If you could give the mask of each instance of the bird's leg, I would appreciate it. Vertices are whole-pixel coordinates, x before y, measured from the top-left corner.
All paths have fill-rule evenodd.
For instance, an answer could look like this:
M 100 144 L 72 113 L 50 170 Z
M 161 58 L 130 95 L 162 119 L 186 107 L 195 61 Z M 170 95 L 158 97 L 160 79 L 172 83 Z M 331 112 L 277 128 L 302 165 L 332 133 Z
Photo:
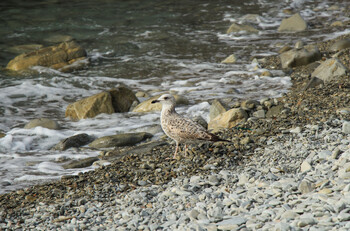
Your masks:
M 176 145 L 175 152 L 173 158 L 174 159 L 176 159 L 176 156 L 179 148 L 179 144 L 176 140 Z
M 186 143 L 185 145 L 184 148 L 184 153 L 186 158 L 187 156 L 188 148 Z

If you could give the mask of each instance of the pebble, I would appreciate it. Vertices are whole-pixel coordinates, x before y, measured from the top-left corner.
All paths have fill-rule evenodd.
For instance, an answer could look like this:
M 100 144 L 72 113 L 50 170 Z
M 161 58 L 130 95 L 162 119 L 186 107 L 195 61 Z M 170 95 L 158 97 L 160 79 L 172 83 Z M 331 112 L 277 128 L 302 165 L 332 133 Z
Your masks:
M 148 181 L 138 180 L 137 185 L 143 185 L 129 192 L 115 193 L 109 184 L 95 186 L 106 191 L 96 190 L 93 198 L 68 194 L 65 200 L 58 200 L 53 204 L 39 203 L 33 208 L 23 207 L 20 218 L 4 218 L 0 210 L 0 229 L 12 229 L 22 219 L 21 229 L 56 230 L 80 230 L 84 229 L 99 230 L 214 230 L 348 230 L 350 218 L 350 157 L 349 142 L 345 142 L 349 137 L 344 137 L 342 121 L 331 121 L 337 126 L 319 125 L 317 129 L 313 126 L 297 127 L 295 133 L 286 133 L 280 136 L 269 137 L 270 142 L 266 143 L 265 147 L 254 150 L 253 163 L 246 166 L 232 165 L 232 168 L 227 168 L 217 171 L 213 161 L 207 163 L 208 174 L 201 174 L 190 176 L 180 176 L 163 185 L 152 185 Z M 26 196 L 26 190 L 17 190 L 17 196 Z M 275 162 L 274 157 L 278 157 L 280 162 Z M 315 131 L 318 131 L 318 136 L 315 140 Z M 28 201 L 36 199 L 28 197 Z

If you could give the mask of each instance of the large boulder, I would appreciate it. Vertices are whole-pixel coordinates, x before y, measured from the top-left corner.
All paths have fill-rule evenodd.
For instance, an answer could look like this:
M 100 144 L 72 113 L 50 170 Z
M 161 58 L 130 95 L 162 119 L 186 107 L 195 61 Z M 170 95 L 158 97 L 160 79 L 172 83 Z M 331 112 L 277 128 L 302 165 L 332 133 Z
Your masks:
M 157 95 L 157 96 L 152 97 L 149 99 L 142 102 L 136 106 L 133 110 L 133 112 L 143 112 L 160 111 L 162 107 L 163 106 L 159 103 L 153 104 L 151 102 L 154 100 L 158 99 L 161 95 Z M 179 95 L 173 95 L 176 101 L 176 104 L 179 105 L 186 105 L 190 102 L 184 97 Z
M 92 96 L 82 99 L 78 101 L 67 106 L 65 114 L 65 117 L 69 117 L 72 119 L 77 120 L 81 119 L 92 118 L 102 113 L 111 114 L 115 112 L 113 107 L 111 94 L 108 92 L 102 92 Z
M 226 33 L 229 34 L 231 33 L 245 31 L 251 33 L 257 33 L 260 31 L 258 30 L 252 26 L 250 25 L 243 24 L 239 24 L 233 23 L 228 29 Z
M 306 65 L 319 60 L 321 59 L 321 54 L 319 50 L 316 46 L 306 46 L 305 48 L 297 49 L 292 49 L 281 54 L 280 55 L 281 62 L 282 66 L 282 68 L 288 68 Z
M 240 108 L 235 108 L 227 111 L 226 112 L 219 115 L 209 122 L 208 126 L 208 130 L 213 130 L 211 131 L 216 132 L 220 130 L 220 129 L 231 128 L 235 126 L 241 122 L 245 121 L 248 117 L 247 113 L 242 109 Z
M 325 82 L 329 82 L 335 80 L 336 80 L 345 75 L 348 70 L 337 58 L 333 58 L 325 61 L 320 64 L 313 72 L 311 76 L 313 77 L 317 77 Z
M 89 146 L 93 148 L 108 148 L 113 147 L 130 146 L 138 143 L 152 137 L 153 135 L 149 133 L 145 132 L 140 132 L 138 133 L 130 133 L 120 134 L 109 136 L 105 136 L 97 139 L 90 143 Z
M 80 100 L 69 105 L 66 110 L 65 116 L 74 119 L 79 119 L 92 118 L 98 115 L 103 113 L 110 114 L 117 112 L 128 112 L 131 107 L 135 101 L 139 102 L 137 98 L 133 92 L 129 89 L 122 86 L 120 87 L 96 94 L 86 98 Z
M 60 44 L 56 46 L 52 46 L 46 47 L 27 53 L 22 54 L 17 56 L 9 62 L 6 68 L 10 70 L 18 71 L 27 69 L 33 66 L 40 66 L 49 67 L 55 69 L 60 69 L 66 66 L 71 65 L 75 62 L 86 58 L 87 55 L 85 50 L 74 41 L 65 42 Z
M 112 102 L 115 112 L 128 112 L 135 101 L 138 103 L 139 103 L 139 101 L 133 92 L 133 91 L 126 87 L 125 87 L 122 86 L 117 88 L 109 90 L 110 95 L 111 93 L 112 98 Z
M 34 128 L 39 126 L 50 129 L 55 130 L 56 130 L 60 129 L 60 125 L 56 121 L 46 118 L 40 118 L 38 119 L 34 119 L 28 122 L 24 127 L 25 129 L 29 129 Z
M 307 28 L 307 24 L 305 20 L 303 19 L 299 13 L 297 13 L 292 16 L 286 19 L 283 19 L 278 29 L 278 31 L 283 32 L 292 32 L 305 31 Z

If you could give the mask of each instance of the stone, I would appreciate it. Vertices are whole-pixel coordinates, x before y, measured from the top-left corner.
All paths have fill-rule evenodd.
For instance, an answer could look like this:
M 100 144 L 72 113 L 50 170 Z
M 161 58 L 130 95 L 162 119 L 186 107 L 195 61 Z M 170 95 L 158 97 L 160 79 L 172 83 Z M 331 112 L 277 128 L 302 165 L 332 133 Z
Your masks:
M 332 22 L 330 26 L 333 27 L 340 27 L 344 26 L 344 23 L 341 21 L 336 21 Z
M 237 229 L 237 226 L 244 224 L 247 222 L 247 219 L 243 217 L 238 216 L 234 216 L 230 218 L 216 223 L 217 227 L 221 230 L 230 230 Z
M 114 110 L 114 112 L 128 112 L 135 101 L 138 103 L 139 103 L 139 101 L 133 91 L 126 87 L 122 86 L 119 87 L 114 89 L 112 89 L 108 91 L 111 95 L 112 99 L 112 103 Z
M 324 85 L 324 81 L 316 77 L 312 77 L 308 83 L 306 85 L 303 90 L 305 91 L 305 90 L 317 87 L 317 86 Z
M 245 110 L 249 110 L 248 111 L 256 107 L 259 103 L 258 101 L 252 100 L 246 100 L 241 103 L 241 108 Z
M 6 134 L 1 132 L 0 133 L 0 139 L 6 136 Z
M 63 151 L 73 147 L 77 148 L 85 145 L 91 142 L 94 138 L 85 133 L 81 133 L 83 134 L 78 134 L 67 138 L 61 141 L 53 147 L 52 146 L 51 150 L 58 150 Z
M 67 106 L 65 114 L 65 117 L 69 117 L 74 120 L 84 119 L 88 118 L 92 118 L 102 113 L 111 114 L 115 112 L 114 109 L 112 102 L 112 97 L 110 93 L 108 92 L 102 92 L 92 96 L 82 99 L 78 101 Z
M 99 138 L 95 140 L 89 144 L 89 147 L 96 148 L 106 148 L 113 147 L 130 146 L 138 143 L 152 137 L 153 135 L 149 133 L 145 132 L 141 132 L 137 133 L 127 133 L 114 135 L 110 136 L 106 136 Z
M 193 121 L 200 125 L 204 128 L 206 129 L 208 128 L 208 124 L 205 119 L 201 116 L 197 116 L 193 118 Z
M 43 45 L 39 44 L 26 44 L 24 45 L 19 45 L 11 47 L 8 50 L 9 52 L 19 54 L 23 53 L 32 52 L 36 50 L 38 50 L 44 47 Z
M 302 180 L 298 187 L 298 190 L 303 194 L 309 193 L 310 192 L 314 190 L 315 186 L 314 184 L 306 180 Z
M 295 212 L 290 210 L 288 210 L 284 212 L 281 216 L 282 219 L 286 219 L 289 220 L 294 219 L 299 215 Z
M 234 108 L 219 115 L 209 122 L 208 127 L 208 129 L 213 131 L 214 132 L 218 131 L 221 129 L 227 128 L 231 128 L 242 122 L 246 121 L 248 117 L 247 113 L 242 109 L 240 108 Z
M 278 29 L 279 32 L 295 32 L 304 31 L 306 30 L 308 26 L 306 22 L 301 16 L 299 13 L 297 13 L 286 19 L 283 19 Z
M 305 160 L 304 160 L 301 165 L 300 171 L 303 173 L 311 170 L 312 168 L 309 162 Z
M 260 75 L 260 77 L 273 77 L 272 73 L 271 72 L 266 70 L 267 71 L 263 71 Z
M 230 27 L 228 29 L 226 33 L 228 34 L 238 32 L 245 31 L 251 33 L 258 33 L 259 31 L 255 28 L 253 26 L 249 25 L 240 24 L 232 23 Z
M 282 68 L 289 68 L 306 65 L 319 60 L 321 59 L 321 54 L 317 46 L 306 46 L 303 48 L 299 49 L 295 49 L 295 48 L 280 54 L 280 57 Z
M 72 61 L 77 60 L 80 58 L 86 58 L 87 55 L 85 50 L 74 41 L 65 42 L 60 44 L 56 46 L 45 47 L 28 53 L 24 53 L 17 56 L 13 59 L 7 64 L 6 69 L 17 71 L 25 70 L 31 67 L 36 66 L 42 66 L 51 68 L 60 70 L 59 69 L 65 66 L 72 64 Z
M 297 226 L 300 227 L 304 227 L 309 225 L 313 225 L 317 223 L 317 221 L 313 218 L 302 218 L 297 222 Z
M 265 110 L 261 109 L 262 110 L 258 110 L 254 112 L 253 111 L 253 116 L 259 118 L 265 118 L 266 115 Z
M 230 64 L 235 63 L 237 59 L 235 55 L 233 54 L 232 54 L 229 56 L 220 63 L 226 64 Z
M 210 107 L 209 114 L 210 121 L 212 120 L 219 115 L 227 111 L 225 107 L 223 106 L 219 100 L 213 100 Z
M 142 102 L 135 107 L 132 111 L 133 112 L 144 112 L 161 111 L 161 107 L 162 108 L 160 103 L 152 104 L 151 102 L 154 100 L 158 99 L 161 95 L 157 95 L 157 96 L 152 97 L 149 99 Z M 183 96 L 177 95 L 173 95 L 176 101 L 176 104 L 179 105 L 186 105 L 190 102 Z
M 62 166 L 64 169 L 81 168 L 85 168 L 91 166 L 94 162 L 99 160 L 99 158 L 97 157 L 90 157 L 88 158 L 79 160 L 75 160 L 67 164 L 65 164 Z
M 46 118 L 40 118 L 38 119 L 34 119 L 28 122 L 24 127 L 25 129 L 29 129 L 34 128 L 39 126 L 50 129 L 55 130 L 56 130 L 60 129 L 60 125 L 56 121 Z
M 266 116 L 267 118 L 276 117 L 281 113 L 284 108 L 284 106 L 282 105 L 276 105 L 278 106 L 274 106 L 269 109 L 266 114 Z
M 348 121 L 344 121 L 342 127 L 342 132 L 346 134 L 350 134 L 350 122 Z
M 310 77 L 316 77 L 324 81 L 325 83 L 340 79 L 343 76 L 345 76 L 348 70 L 337 58 L 331 58 L 333 59 L 328 59 L 320 64 L 313 72 Z

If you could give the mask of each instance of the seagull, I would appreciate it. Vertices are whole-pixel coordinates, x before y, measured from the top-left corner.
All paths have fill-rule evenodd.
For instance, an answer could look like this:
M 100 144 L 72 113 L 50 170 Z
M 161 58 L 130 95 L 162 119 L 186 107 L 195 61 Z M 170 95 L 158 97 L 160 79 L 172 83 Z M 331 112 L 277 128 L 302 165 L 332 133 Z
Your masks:
M 160 115 L 161 126 L 166 135 L 175 141 L 176 145 L 175 152 L 173 158 L 175 160 L 179 147 L 179 143 L 185 143 L 185 155 L 187 147 L 186 143 L 190 142 L 201 141 L 210 141 L 214 142 L 221 141 L 230 142 L 230 141 L 222 139 L 215 135 L 209 132 L 204 128 L 190 119 L 184 117 L 176 112 L 175 109 L 176 102 L 174 97 L 170 94 L 164 94 L 157 99 L 152 101 L 152 104 L 157 103 L 162 103 L 161 117 Z

